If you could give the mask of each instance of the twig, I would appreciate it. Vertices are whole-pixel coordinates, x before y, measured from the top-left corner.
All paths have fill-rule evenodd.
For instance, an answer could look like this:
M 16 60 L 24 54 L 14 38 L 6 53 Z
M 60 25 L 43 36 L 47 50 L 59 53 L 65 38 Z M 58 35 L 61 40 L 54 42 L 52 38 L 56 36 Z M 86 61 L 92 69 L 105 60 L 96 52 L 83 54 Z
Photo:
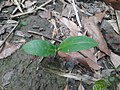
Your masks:
M 16 28 L 18 26 L 18 22 L 14 27 L 6 37 L 2 42 L 0 45 L 0 49 L 6 41 L 10 36 Z
M 93 83 L 98 80 L 97 78 L 89 76 L 90 75 L 80 75 L 72 73 L 66 73 L 62 71 L 57 69 L 57 68 L 52 69 L 50 68 L 40 67 L 44 69 L 45 69 L 45 70 L 53 73 L 62 77 L 70 78 L 81 81 L 82 80 L 84 82 L 89 83 L 87 84 Z
M 81 30 L 82 27 L 82 23 L 81 25 L 80 19 L 78 15 L 78 9 L 77 11 L 76 6 L 74 0 L 72 0 L 72 3 L 71 3 L 74 9 L 77 21 L 80 28 Z
M 43 7 L 50 3 L 52 0 L 48 0 L 48 1 L 44 3 L 38 7 L 36 7 L 36 9 L 32 11 L 28 11 L 23 13 L 20 13 L 15 15 L 11 15 L 11 18 L 19 17 L 20 16 L 33 13 L 39 10 L 45 10 L 46 11 L 45 7 L 44 9 Z
M 37 32 L 33 31 L 28 31 L 28 33 L 39 35 L 51 40 L 58 41 L 56 42 L 61 42 L 61 40 L 56 39 L 49 37 Z
M 45 6 L 51 2 L 52 2 L 52 0 L 48 0 L 48 1 L 44 3 L 35 9 L 38 10 Z

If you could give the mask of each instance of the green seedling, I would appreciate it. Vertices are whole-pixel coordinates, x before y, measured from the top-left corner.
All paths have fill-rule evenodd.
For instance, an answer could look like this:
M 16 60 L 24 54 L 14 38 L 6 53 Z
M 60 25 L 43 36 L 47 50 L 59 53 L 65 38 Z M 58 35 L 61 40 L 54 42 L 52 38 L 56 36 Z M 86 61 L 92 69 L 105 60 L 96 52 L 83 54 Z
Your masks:
M 28 42 L 23 46 L 23 50 L 29 54 L 35 55 L 37 56 L 41 56 L 45 57 L 57 55 L 55 54 L 59 51 L 64 52 L 68 52 L 66 53 L 71 52 L 75 52 L 77 51 L 89 49 L 98 45 L 96 41 L 88 37 L 84 36 L 73 36 L 75 37 L 71 37 L 67 38 L 60 43 L 59 47 L 57 47 L 48 41 L 44 40 L 33 40 L 29 42 Z

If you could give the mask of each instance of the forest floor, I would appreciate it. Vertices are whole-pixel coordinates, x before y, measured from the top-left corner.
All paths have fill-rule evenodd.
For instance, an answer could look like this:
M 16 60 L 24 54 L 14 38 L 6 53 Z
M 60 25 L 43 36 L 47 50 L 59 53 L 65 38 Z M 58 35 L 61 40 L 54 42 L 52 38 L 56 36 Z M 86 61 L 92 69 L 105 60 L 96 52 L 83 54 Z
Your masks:
M 109 88 L 106 90 L 120 90 L 119 78 L 120 79 L 120 40 L 120 10 L 114 10 L 111 6 L 107 5 L 103 2 L 97 1 L 88 2 L 84 0 L 84 3 L 77 0 L 73 3 L 68 1 L 74 1 L 74 0 L 31 0 L 0 0 L 0 40 L 1 38 L 0 45 L 0 90 L 92 90 L 94 85 L 97 80 L 108 80 L 106 87 Z M 89 50 L 84 50 L 80 52 L 75 52 L 67 54 L 65 53 L 59 53 L 57 57 L 41 57 L 35 56 L 28 54 L 22 49 L 22 45 L 29 41 L 38 39 L 47 40 L 53 43 L 59 43 L 58 41 L 66 38 L 72 36 L 80 36 L 84 35 L 92 38 L 99 43 L 98 47 L 93 48 Z M 101 90 L 103 89 L 93 89 L 95 90 Z

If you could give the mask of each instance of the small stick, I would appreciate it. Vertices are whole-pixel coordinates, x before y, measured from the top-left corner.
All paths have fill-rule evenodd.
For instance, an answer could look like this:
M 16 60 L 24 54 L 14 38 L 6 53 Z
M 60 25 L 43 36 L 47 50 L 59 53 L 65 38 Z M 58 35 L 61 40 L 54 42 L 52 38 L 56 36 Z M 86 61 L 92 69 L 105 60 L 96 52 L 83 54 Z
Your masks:
M 52 0 L 48 0 L 48 1 L 44 3 L 35 9 L 38 10 L 45 6 L 51 2 L 52 2 Z
M 56 39 L 49 37 L 37 32 L 33 31 L 28 31 L 28 33 L 39 35 L 51 40 L 58 41 L 56 42 L 61 42 L 61 40 Z
M 42 10 L 46 11 L 46 9 L 44 8 L 42 8 L 53 0 L 48 0 L 48 1 L 44 3 L 38 7 L 37 6 L 35 10 L 22 13 L 17 14 L 15 15 L 11 15 L 11 18 L 19 17 L 20 16 L 33 13 L 36 11 L 41 9 Z
M 71 3 L 74 9 L 77 21 L 80 28 L 81 30 L 82 27 L 82 23 L 81 25 L 80 19 L 78 15 L 78 9 L 77 11 L 76 6 L 74 0 L 72 0 L 72 3 Z
M 0 45 L 0 49 L 6 41 L 10 36 L 16 28 L 18 26 L 18 22 L 14 27 L 6 37 L 2 42 Z

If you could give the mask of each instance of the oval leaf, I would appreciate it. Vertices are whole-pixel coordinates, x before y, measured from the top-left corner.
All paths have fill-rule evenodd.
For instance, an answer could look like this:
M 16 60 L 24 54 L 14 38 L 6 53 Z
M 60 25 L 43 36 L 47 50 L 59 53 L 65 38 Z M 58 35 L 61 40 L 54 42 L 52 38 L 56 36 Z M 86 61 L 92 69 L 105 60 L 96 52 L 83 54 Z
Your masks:
M 48 56 L 56 54 L 55 53 L 55 46 L 49 42 L 44 40 L 33 40 L 27 43 L 23 46 L 24 51 L 30 54 L 38 56 Z
M 97 46 L 97 42 L 90 38 L 85 36 L 74 36 L 76 37 L 71 37 L 64 40 L 60 45 L 59 49 L 57 50 L 64 52 L 73 52 L 82 50 L 89 49 L 93 47 Z

